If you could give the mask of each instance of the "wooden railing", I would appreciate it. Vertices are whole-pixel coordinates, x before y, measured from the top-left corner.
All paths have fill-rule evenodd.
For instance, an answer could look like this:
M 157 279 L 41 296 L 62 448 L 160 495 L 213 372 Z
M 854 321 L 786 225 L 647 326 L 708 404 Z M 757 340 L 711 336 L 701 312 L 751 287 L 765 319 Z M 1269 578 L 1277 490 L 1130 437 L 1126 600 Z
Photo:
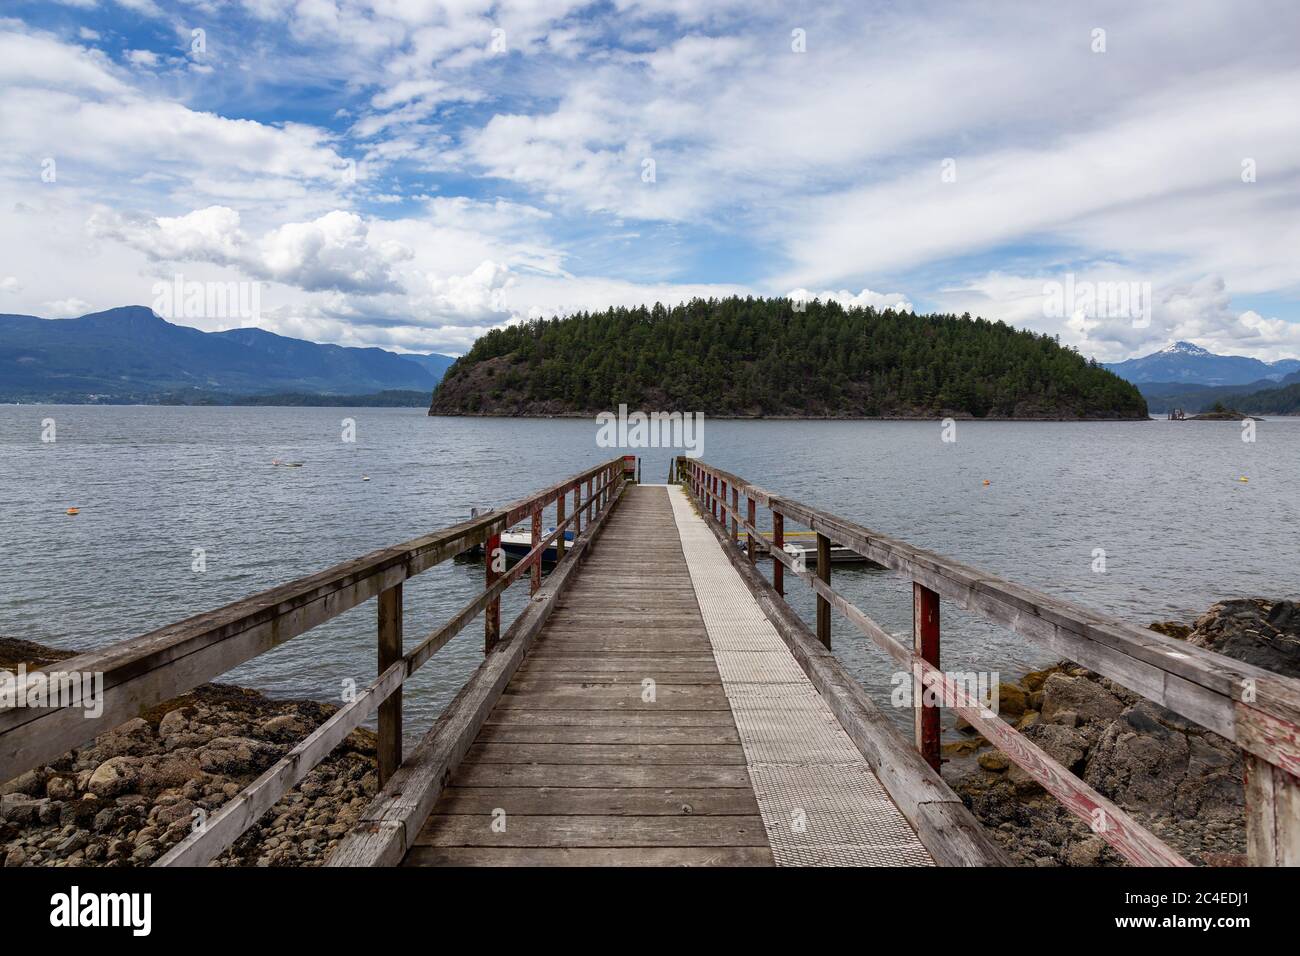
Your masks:
M 155 865 L 203 865 L 220 854 L 378 708 L 378 761 L 381 784 L 402 764 L 402 683 L 480 614 L 485 611 L 485 650 L 491 653 L 500 635 L 500 595 L 526 571 L 530 571 L 533 592 L 540 588 L 542 555 L 554 542 L 560 562 L 565 558 L 565 532 L 572 524 L 576 538 L 609 506 L 626 480 L 635 474 L 636 460 L 629 455 L 610 460 L 519 501 L 432 534 L 370 554 L 105 649 L 58 662 L 60 673 L 103 674 L 102 715 L 90 720 L 79 707 L 0 709 L 0 782 L 52 759 L 162 702 L 183 693 L 377 596 L 378 677 L 201 826 L 159 859 Z M 484 591 L 410 651 L 403 650 L 402 582 L 477 545 L 485 545 L 486 585 Z M 531 551 L 507 570 L 500 549 L 500 533 L 526 518 L 531 519 Z M 556 528 L 542 536 L 543 509 L 556 507 Z M 570 493 L 574 511 L 565 515 Z
M 1135 864 L 1188 866 L 1188 862 L 1110 801 L 1068 771 L 939 670 L 939 602 L 941 597 L 1015 631 L 1236 743 L 1245 753 L 1248 857 L 1254 865 L 1300 865 L 1300 681 L 1287 678 L 1009 582 L 764 489 L 696 459 L 676 458 L 677 479 L 687 487 L 702 511 L 735 544 L 742 529 L 747 536 L 749 561 L 755 561 L 763 539 L 755 521 L 757 506 L 771 510 L 773 525 L 773 588 L 783 596 L 786 572 L 803 579 L 816 594 L 816 636 L 830 647 L 830 612 L 834 608 L 925 687 L 931 687 L 1001 752 L 1089 825 L 1124 858 Z M 835 544 L 911 578 L 914 619 L 912 647 L 897 639 L 831 587 L 830 547 Z M 939 767 L 939 711 L 913 700 L 916 747 L 933 767 Z M 818 562 L 813 573 L 783 549 L 787 518 L 817 533 Z M 741 518 L 740 498 L 747 500 L 745 517 Z

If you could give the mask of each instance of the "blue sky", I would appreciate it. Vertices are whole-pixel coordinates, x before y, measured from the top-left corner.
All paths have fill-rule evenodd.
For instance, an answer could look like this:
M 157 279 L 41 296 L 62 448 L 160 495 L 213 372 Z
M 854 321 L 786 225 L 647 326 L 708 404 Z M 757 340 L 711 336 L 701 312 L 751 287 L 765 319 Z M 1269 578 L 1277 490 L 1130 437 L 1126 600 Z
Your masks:
M 1146 353 L 1177 339 L 1267 359 L 1300 354 L 1300 52 L 1300 14 L 1292 3 L 1256 2 L 1246 16 L 1231 2 L 1041 4 L 823 3 L 795 11 L 788 3 L 671 0 L 10 0 L 0 13 L 0 311 L 63 317 L 128 303 L 150 304 L 156 282 L 257 283 L 257 315 L 195 314 L 177 320 L 208 329 L 248 324 L 319 341 L 458 353 L 489 327 L 531 316 L 732 293 L 815 295 L 882 307 L 976 313 L 1052 334 L 1105 361 Z M 1151 308 L 1046 307 L 1046 284 L 1133 288 Z

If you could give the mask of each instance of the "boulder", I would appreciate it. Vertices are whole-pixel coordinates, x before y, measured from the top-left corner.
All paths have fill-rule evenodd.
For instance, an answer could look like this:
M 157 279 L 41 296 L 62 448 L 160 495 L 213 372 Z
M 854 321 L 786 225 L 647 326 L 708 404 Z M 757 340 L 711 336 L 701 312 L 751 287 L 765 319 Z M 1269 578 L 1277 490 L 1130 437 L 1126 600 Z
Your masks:
M 1122 701 L 1099 684 L 1085 677 L 1057 673 L 1050 676 L 1043 684 L 1043 702 L 1041 713 L 1044 721 L 1051 723 L 1056 714 L 1065 711 L 1072 711 L 1083 721 L 1098 719 L 1104 720 L 1116 717 L 1122 712 L 1124 705 Z
M 132 758 L 125 756 L 116 756 L 102 763 L 93 772 L 87 782 L 87 789 L 93 794 L 100 797 L 110 797 L 133 790 L 139 780 L 139 772 L 132 762 Z
M 1000 681 L 998 691 L 998 712 L 1000 716 L 1009 717 L 1019 717 L 1027 710 L 1027 696 L 1024 689 L 1013 682 Z
M 1300 603 L 1288 600 L 1272 601 L 1261 598 L 1251 598 L 1218 602 L 1196 621 L 1186 639 L 1192 644 L 1289 677 L 1300 677 Z

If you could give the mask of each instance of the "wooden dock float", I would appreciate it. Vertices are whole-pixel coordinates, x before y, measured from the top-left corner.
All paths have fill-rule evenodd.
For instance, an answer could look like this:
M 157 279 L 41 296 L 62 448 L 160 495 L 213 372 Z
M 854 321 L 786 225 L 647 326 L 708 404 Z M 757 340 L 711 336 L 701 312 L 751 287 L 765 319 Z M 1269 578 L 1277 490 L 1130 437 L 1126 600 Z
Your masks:
M 1256 865 L 1300 864 L 1300 683 L 1004 581 L 762 488 L 696 459 L 676 458 L 669 485 L 637 485 L 637 459 L 622 455 L 469 521 L 365 556 L 111 647 L 57 664 L 61 671 L 103 675 L 102 717 L 88 718 L 78 706 L 0 709 L 0 780 L 8 780 L 370 599 L 376 599 L 377 677 L 154 865 L 203 865 L 215 859 L 372 714 L 378 717 L 380 791 L 326 862 L 328 866 L 696 865 L 749 866 L 859 865 L 984 866 L 1010 862 L 938 773 L 938 724 L 932 703 L 915 702 L 915 740 L 901 733 L 842 666 L 830 647 L 830 615 L 836 613 L 988 737 L 993 744 L 1133 864 L 1182 866 L 1188 863 L 1121 808 L 1061 766 L 940 670 L 940 601 L 948 601 L 1014 630 L 1237 743 L 1246 753 L 1249 860 Z M 402 750 L 402 692 L 405 681 L 482 614 L 485 658 L 411 752 Z M 484 589 L 432 633 L 404 641 L 402 582 L 477 545 L 484 549 Z M 836 590 L 829 557 L 832 548 L 848 549 L 899 574 L 914 599 L 914 634 L 892 635 Z M 499 546 L 501 533 L 527 520 L 533 548 L 511 567 Z M 504 632 L 500 616 L 501 593 L 526 577 L 530 599 Z M 817 568 L 781 545 L 798 526 L 817 536 Z M 816 597 L 815 630 L 793 611 L 783 595 L 803 585 Z M 771 512 L 771 582 L 757 558 L 759 508 Z M 559 552 L 553 569 L 540 570 L 548 548 Z

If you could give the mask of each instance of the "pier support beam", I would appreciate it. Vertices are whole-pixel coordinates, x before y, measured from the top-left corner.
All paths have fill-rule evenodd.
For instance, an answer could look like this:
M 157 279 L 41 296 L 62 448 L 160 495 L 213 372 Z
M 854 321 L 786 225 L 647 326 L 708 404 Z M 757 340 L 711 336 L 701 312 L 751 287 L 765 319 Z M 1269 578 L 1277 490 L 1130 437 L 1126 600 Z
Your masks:
M 530 549 L 536 549 L 542 540 L 542 512 L 539 508 L 531 515 L 531 540 Z M 530 568 L 530 594 L 536 594 L 541 587 L 542 569 L 542 562 L 540 558 Z
M 381 787 L 402 763 L 402 689 L 399 685 L 378 707 L 378 778 Z M 402 585 L 400 583 L 381 591 L 378 600 L 378 673 L 382 673 L 403 657 L 402 623 L 403 614 Z
M 1253 866 L 1300 866 L 1300 779 L 1259 757 L 1246 751 L 1245 756 L 1245 783 L 1248 863 Z
M 914 619 L 913 638 L 914 651 L 936 670 L 940 665 L 940 635 L 939 594 L 917 582 L 913 582 Z M 941 766 L 940 745 L 940 711 L 937 707 L 925 706 L 923 699 L 913 700 L 914 727 L 916 747 L 928 764 L 937 771 Z M 915 687 L 914 692 L 920 694 L 923 688 Z
M 485 654 L 490 653 L 498 642 L 500 635 L 500 602 L 498 597 L 488 603 L 485 610 Z M 488 537 L 485 546 L 486 587 L 490 588 L 502 574 L 496 568 L 498 561 L 504 563 L 501 559 L 501 539 L 499 534 Z
M 756 502 L 751 496 L 747 500 L 747 523 L 751 528 L 755 528 L 757 520 L 756 515 Z M 756 541 L 753 535 L 747 532 L 747 554 L 752 565 L 756 560 Z
M 556 505 L 556 521 L 557 527 L 563 526 L 566 518 L 566 498 L 563 493 L 557 498 Z M 565 549 L 565 536 L 567 533 L 567 528 L 558 535 L 556 540 L 557 558 L 557 563 L 564 557 Z
M 819 594 L 816 599 L 816 631 L 818 639 L 828 650 L 831 646 L 831 603 Z M 831 577 L 831 541 L 819 532 L 816 536 L 817 550 L 817 577 L 829 586 Z
M 778 512 L 773 511 L 773 550 L 783 553 L 784 547 L 784 516 Z M 773 558 L 773 586 L 778 595 L 784 598 L 784 564 Z

